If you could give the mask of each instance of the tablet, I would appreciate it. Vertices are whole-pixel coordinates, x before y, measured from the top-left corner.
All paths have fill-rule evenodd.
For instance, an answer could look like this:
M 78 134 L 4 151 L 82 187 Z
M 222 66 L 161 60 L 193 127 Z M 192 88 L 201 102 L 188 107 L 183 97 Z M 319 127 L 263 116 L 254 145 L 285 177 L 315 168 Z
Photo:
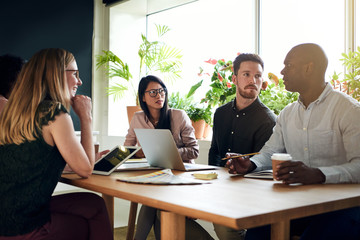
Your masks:
M 141 147 L 133 146 L 123 146 L 119 145 L 112 149 L 109 153 L 105 155 L 99 160 L 95 163 L 93 173 L 96 174 L 105 175 L 109 175 L 128 159 L 132 157 L 135 153 L 141 149 Z

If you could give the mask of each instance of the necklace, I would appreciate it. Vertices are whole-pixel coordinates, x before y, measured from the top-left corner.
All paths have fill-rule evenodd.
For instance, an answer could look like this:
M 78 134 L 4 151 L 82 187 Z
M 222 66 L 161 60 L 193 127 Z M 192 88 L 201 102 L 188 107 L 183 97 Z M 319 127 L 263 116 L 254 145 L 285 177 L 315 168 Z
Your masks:
M 152 124 L 156 127 L 159 121 L 160 120 L 156 121 L 153 119 L 152 119 L 150 120 Z

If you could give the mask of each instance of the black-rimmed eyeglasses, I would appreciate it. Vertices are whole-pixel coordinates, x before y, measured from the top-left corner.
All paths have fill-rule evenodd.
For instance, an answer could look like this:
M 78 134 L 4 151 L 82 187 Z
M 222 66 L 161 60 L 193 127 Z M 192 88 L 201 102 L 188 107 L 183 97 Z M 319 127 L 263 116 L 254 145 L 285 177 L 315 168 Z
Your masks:
M 74 71 L 75 73 L 76 78 L 79 80 L 80 80 L 79 74 L 79 70 L 74 70 L 68 69 L 70 70 L 64 70 L 67 71 Z
M 157 89 L 152 89 L 148 91 L 145 91 L 145 93 L 149 93 L 150 98 L 151 97 L 155 97 L 159 94 L 160 96 L 164 96 L 165 95 L 167 90 L 165 89 L 167 88 L 161 88 Z

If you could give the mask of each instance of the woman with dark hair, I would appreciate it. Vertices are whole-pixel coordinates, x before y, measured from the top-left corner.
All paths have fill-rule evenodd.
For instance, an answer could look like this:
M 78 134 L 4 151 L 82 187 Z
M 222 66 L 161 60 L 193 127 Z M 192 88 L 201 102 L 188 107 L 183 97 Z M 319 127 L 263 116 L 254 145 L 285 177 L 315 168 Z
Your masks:
M 139 84 L 138 91 L 139 100 L 142 111 L 135 113 L 131 121 L 124 145 L 130 146 L 139 145 L 134 130 L 136 128 L 161 129 L 170 129 L 181 157 L 184 162 L 194 163 L 194 159 L 198 158 L 199 148 L 191 122 L 185 111 L 176 109 L 170 109 L 168 106 L 168 93 L 165 84 L 156 76 L 149 75 L 142 78 Z M 153 225 L 156 239 L 160 239 L 160 223 L 157 214 L 157 209 L 143 205 L 140 210 L 135 237 L 136 240 L 146 240 L 147 237 Z M 210 235 L 195 221 L 190 219 L 186 219 L 186 239 L 212 239 Z M 143 151 L 139 151 L 136 157 L 144 157 Z
M 0 113 L 1 113 L 7 102 L 10 95 L 12 89 L 19 73 L 25 61 L 22 58 L 8 54 L 0 56 Z
M 199 149 L 191 122 L 185 111 L 176 109 L 170 109 L 168 106 L 168 93 L 165 84 L 156 76 L 149 75 L 142 78 L 139 84 L 138 93 L 139 100 L 142 111 L 135 113 L 131 121 L 124 145 L 129 146 L 139 145 L 134 130 L 136 128 L 163 129 L 169 129 L 172 133 L 179 152 L 184 162 L 193 162 L 198 157 Z M 142 151 L 139 151 L 137 157 L 144 157 Z

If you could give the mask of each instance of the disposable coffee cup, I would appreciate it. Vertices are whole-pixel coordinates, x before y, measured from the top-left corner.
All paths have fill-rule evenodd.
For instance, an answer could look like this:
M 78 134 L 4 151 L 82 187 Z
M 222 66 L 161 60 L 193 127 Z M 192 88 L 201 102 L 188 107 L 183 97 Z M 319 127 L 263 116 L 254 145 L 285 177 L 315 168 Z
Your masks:
M 276 166 L 282 163 L 282 162 L 292 160 L 292 158 L 290 154 L 282 153 L 274 153 L 271 158 L 272 160 L 273 177 L 274 181 L 276 179 L 275 177 L 275 173 L 277 170 Z
M 99 143 L 97 142 L 94 143 L 95 153 L 98 153 L 99 151 Z

